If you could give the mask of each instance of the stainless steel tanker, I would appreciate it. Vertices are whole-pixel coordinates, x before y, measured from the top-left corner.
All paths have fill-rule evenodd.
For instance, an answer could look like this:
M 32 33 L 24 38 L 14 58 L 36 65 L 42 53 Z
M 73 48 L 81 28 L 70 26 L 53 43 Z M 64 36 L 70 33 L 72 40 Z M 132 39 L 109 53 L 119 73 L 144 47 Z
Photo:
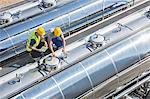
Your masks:
M 105 0 L 105 3 L 102 2 L 102 0 L 78 0 L 80 1 L 75 1 L 67 4 L 61 7 L 55 9 L 51 11 L 47 12 L 35 17 L 31 18 L 28 19 L 19 23 L 17 23 L 13 25 L 7 26 L 9 27 L 0 28 L 0 62 L 5 60 L 9 58 L 19 54 L 23 52 L 25 52 L 25 45 L 29 34 L 37 28 L 37 27 L 42 25 L 48 33 L 50 29 L 55 27 L 57 26 L 61 26 L 66 36 L 71 34 L 68 32 L 74 30 L 82 26 L 92 22 L 103 17 L 120 10 L 121 9 L 125 8 L 130 4 L 132 0 Z
M 58 7 L 63 6 L 65 4 L 69 3 L 74 0 L 32 0 L 28 1 L 24 0 L 25 1 L 22 1 L 13 5 L 7 6 L 9 7 L 5 7 L 1 9 L 0 10 L 0 28 L 5 27 L 9 26 L 7 25 L 15 24 L 15 23 L 23 21 L 36 15 L 41 14 L 47 12 L 51 10 L 55 7 L 55 8 Z
M 99 52 L 98 52 L 91 56 L 77 63 L 71 67 L 55 75 L 25 91 L 20 94 L 16 97 L 13 99 L 29 99 L 27 98 L 40 99 L 42 98 L 47 99 L 74 99 L 80 95 L 93 88 L 101 83 L 106 80 L 120 72 L 129 67 L 133 64 L 141 60 L 149 51 L 150 53 L 150 28 L 146 28 L 148 29 L 143 30 L 132 36 L 118 43 Z
M 15 95 L 14 99 L 29 98 L 37 98 L 35 99 L 47 98 L 54 99 L 52 98 L 61 99 L 70 99 L 75 98 L 105 81 L 106 80 L 129 67 L 133 64 L 142 59 L 146 53 L 150 51 L 149 43 L 150 39 L 150 19 L 144 15 L 145 9 L 136 12 L 130 15 L 125 17 L 114 23 L 97 31 L 93 34 L 79 40 L 67 46 L 69 53 L 66 58 L 60 60 L 61 69 L 68 68 L 60 72 L 53 76 L 53 71 L 49 73 L 50 72 L 44 71 L 40 71 L 35 67 L 38 67 L 38 63 L 27 64 L 27 65 L 20 68 L 10 73 L 0 77 L 0 90 L 2 90 L 0 93 L 1 98 L 9 98 Z M 98 48 L 92 47 L 94 46 L 90 46 L 92 39 L 95 44 L 98 40 L 93 40 L 96 34 L 101 36 L 96 36 L 96 39 L 100 37 L 100 42 L 97 43 L 99 45 Z M 60 57 L 59 50 L 58 51 L 58 57 Z M 43 78 L 46 78 L 45 80 L 43 82 Z M 45 59 L 48 57 L 50 56 L 46 56 Z M 143 22 L 146 24 L 141 24 Z M 46 77 L 50 75 L 48 78 Z

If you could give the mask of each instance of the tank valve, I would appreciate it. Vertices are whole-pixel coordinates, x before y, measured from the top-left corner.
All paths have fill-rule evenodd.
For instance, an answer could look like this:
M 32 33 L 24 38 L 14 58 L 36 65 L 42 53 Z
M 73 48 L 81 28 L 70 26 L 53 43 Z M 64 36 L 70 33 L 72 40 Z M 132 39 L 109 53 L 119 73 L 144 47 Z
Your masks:
M 96 35 L 92 35 L 90 38 L 90 41 L 89 42 L 91 43 L 91 47 L 94 49 L 96 49 L 100 47 L 104 44 L 105 37 L 99 34 L 94 34 Z
M 146 17 L 150 19 L 150 9 L 145 13 Z
M 52 7 L 56 6 L 56 0 L 42 0 L 41 5 L 45 8 Z
M 0 14 L 0 25 L 1 25 L 12 22 L 13 21 L 11 13 L 7 12 L 3 12 L 5 13 Z

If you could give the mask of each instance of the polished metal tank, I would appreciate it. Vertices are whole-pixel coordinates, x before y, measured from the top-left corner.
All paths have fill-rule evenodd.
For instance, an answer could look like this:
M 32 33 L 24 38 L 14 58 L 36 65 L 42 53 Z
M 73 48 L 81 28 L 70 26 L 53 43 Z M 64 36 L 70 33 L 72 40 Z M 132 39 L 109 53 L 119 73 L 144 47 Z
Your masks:
M 53 76 L 42 82 L 23 92 L 17 96 L 12 99 L 19 99 L 23 98 L 26 99 L 30 98 L 39 99 L 43 98 L 48 99 L 73 99 L 93 88 L 113 76 L 129 67 L 142 59 L 146 54 L 150 52 L 150 28 L 147 28 L 139 32 L 134 35 L 123 40 L 118 43 L 111 46 L 99 52 L 95 53 L 92 55 L 81 61 L 80 61 L 71 67 Z
M 37 15 L 42 14 L 46 12 L 50 12 L 48 11 L 55 9 L 57 7 L 63 6 L 64 5 L 73 1 L 73 0 L 47 0 L 49 1 L 43 0 L 35 0 L 25 1 L 25 0 L 23 1 L 13 5 L 11 5 L 7 7 L 0 9 L 0 28 L 5 27 L 7 27 L 9 25 L 16 24 L 16 23 L 24 21 Z M 5 21 L 7 18 L 7 20 L 10 18 L 5 17 L 5 14 L 10 14 L 11 16 L 12 21 Z M 47 5 L 47 7 L 44 6 Z
M 122 9 L 122 6 L 125 7 L 132 1 L 130 0 L 116 0 L 106 0 L 105 2 L 105 6 L 103 6 L 103 4 L 101 0 L 100 1 L 94 0 L 78 0 L 80 1 L 75 1 L 71 3 L 65 5 L 59 8 L 57 8 L 53 10 L 40 15 L 32 18 L 30 18 L 22 22 L 3 28 L 0 28 L 0 62 L 5 60 L 9 58 L 19 54 L 26 51 L 25 50 L 26 41 L 27 39 L 29 34 L 35 30 L 38 26 L 43 26 L 48 33 L 50 29 L 55 27 L 57 26 L 61 26 L 64 32 L 64 34 L 68 32 L 69 31 L 76 29 L 83 25 L 89 23 L 87 22 L 92 22 L 94 18 L 96 19 L 101 17 L 103 16 L 102 13 L 106 12 L 105 13 L 106 15 L 117 11 L 120 9 Z M 106 9 L 104 12 L 101 12 L 105 7 Z M 100 13 L 95 15 L 94 13 L 96 13 L 98 12 Z M 94 14 L 94 16 L 93 17 L 89 16 L 91 15 Z
M 97 56 L 100 58 L 93 59 L 96 61 L 92 63 L 89 59 L 89 65 L 94 65 L 94 63 L 98 64 L 97 62 L 101 60 L 107 56 L 106 53 L 103 52 L 103 50 L 107 48 L 107 51 L 110 55 L 111 51 L 111 49 L 109 53 L 108 51 L 109 51 L 107 47 L 111 46 L 117 43 L 118 42 L 122 42 L 122 40 L 134 34 L 142 32 L 148 30 L 150 25 L 150 21 L 147 17 L 142 14 L 145 13 L 145 8 L 121 19 L 117 21 L 110 25 L 96 31 L 90 35 L 75 42 L 70 45 L 68 45 L 66 49 L 70 52 L 69 53 L 65 59 L 61 60 L 61 70 L 62 68 L 66 68 L 72 66 L 74 66 L 70 68 L 72 68 L 81 61 L 80 62 L 85 59 L 86 60 L 88 55 L 89 56 L 93 57 L 94 53 L 101 53 L 101 51 L 105 54 L 101 56 Z M 46 76 L 47 76 L 47 73 L 42 71 L 42 73 L 37 69 L 35 68 L 39 66 L 38 65 L 37 63 L 32 63 L 34 64 L 28 64 L 16 70 L 1 77 L 0 78 L 0 90 L 2 90 L 0 93 L 1 98 L 9 98 L 17 94 L 21 91 L 25 89 L 26 90 L 32 86 L 29 85 L 33 85 L 36 86 L 35 82 L 38 82 Z M 105 41 L 106 43 L 101 46 L 101 47 L 97 49 L 99 51 L 98 52 L 95 50 L 89 50 L 86 45 L 88 44 L 88 40 L 95 34 L 99 34 L 104 36 L 105 37 L 107 41 Z M 20 82 L 17 82 L 18 76 L 16 78 L 16 75 L 24 75 L 22 76 L 24 77 L 20 78 Z M 112 70 L 114 71 L 114 67 L 112 67 L 111 61 L 105 63 L 105 64 L 109 63 L 110 64 L 110 68 L 113 68 Z M 122 67 L 124 70 L 124 66 L 130 65 L 130 63 L 126 62 L 128 63 L 124 63 L 124 64 Z M 107 79 L 107 77 L 109 78 L 114 72 L 110 71 L 110 74 L 107 74 L 110 76 L 106 76 Z M 105 80 L 105 76 L 106 75 L 103 75 L 101 81 Z M 97 86 L 94 84 L 91 83 L 95 83 L 95 82 L 90 81 L 92 86 Z M 117 71 L 117 69 L 115 69 L 115 73 L 116 75 L 116 72 L 119 72 L 119 66 Z M 135 59 L 135 61 L 138 61 L 140 59 L 142 59 L 142 57 L 138 56 L 140 57 L 139 59 Z M 74 72 L 70 72 L 68 76 L 72 74 L 73 73 L 74 75 Z M 114 54 L 118 49 L 121 49 L 119 48 L 115 50 L 114 50 Z M 134 58 L 131 62 L 131 65 L 134 60 Z M 97 81 L 96 80 L 96 84 L 100 83 Z M 117 58 L 115 58 L 111 60 L 113 61 L 114 60 Z M 116 59 L 116 64 L 117 64 L 118 61 Z M 103 69 L 103 74 L 105 74 L 104 70 Z M 144 24 L 140 24 L 143 22 L 144 22 Z M 116 47 L 112 49 L 112 50 L 115 49 Z M 118 57 L 122 57 L 123 58 L 122 56 L 118 56 Z M 13 82 L 14 82 L 14 84 L 10 83 Z M 58 53 L 60 53 L 59 51 L 58 49 Z M 91 61 L 94 61 L 91 59 L 90 57 Z M 95 67 L 91 68 L 91 70 Z M 122 47 L 124 47 L 123 44 Z M 110 58 L 107 59 L 110 60 Z M 85 65 L 88 66 L 88 64 Z M 113 63 L 114 64 L 115 66 L 115 63 Z M 106 71 L 107 73 L 107 68 Z M 93 79 L 92 77 L 91 80 Z

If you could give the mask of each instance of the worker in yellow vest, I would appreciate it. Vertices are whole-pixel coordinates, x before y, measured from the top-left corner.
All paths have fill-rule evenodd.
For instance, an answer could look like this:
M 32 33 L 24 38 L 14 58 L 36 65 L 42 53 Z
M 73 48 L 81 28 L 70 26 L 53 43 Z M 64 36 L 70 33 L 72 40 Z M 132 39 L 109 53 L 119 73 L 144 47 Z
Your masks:
M 43 27 L 39 27 L 38 29 L 37 27 L 37 30 L 31 33 L 29 37 L 27 42 L 26 49 L 29 53 L 30 51 L 30 53 L 34 60 L 35 59 L 36 61 L 37 58 L 42 57 L 42 53 L 46 51 L 48 47 L 47 43 L 44 37 L 44 36 L 46 33 Z
M 56 56 L 55 51 L 56 50 L 61 49 L 62 47 L 62 52 L 66 53 L 66 52 L 65 48 L 66 44 L 64 37 L 62 33 L 62 31 L 60 27 L 56 27 L 53 31 L 50 32 L 53 32 L 48 35 L 48 41 L 49 47 L 51 51 L 53 56 Z

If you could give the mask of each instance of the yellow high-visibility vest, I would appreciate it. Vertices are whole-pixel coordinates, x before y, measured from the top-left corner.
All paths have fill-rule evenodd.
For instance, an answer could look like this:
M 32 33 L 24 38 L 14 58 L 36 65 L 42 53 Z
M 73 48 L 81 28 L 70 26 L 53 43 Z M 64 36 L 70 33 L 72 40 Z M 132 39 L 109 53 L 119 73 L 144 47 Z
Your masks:
M 33 38 L 36 42 L 36 43 L 32 46 L 36 48 L 39 44 L 40 42 L 40 36 L 37 36 L 35 33 L 37 32 L 32 32 L 29 37 L 27 42 L 26 49 L 29 53 L 30 52 L 33 50 L 29 47 L 30 45 L 30 43 Z

